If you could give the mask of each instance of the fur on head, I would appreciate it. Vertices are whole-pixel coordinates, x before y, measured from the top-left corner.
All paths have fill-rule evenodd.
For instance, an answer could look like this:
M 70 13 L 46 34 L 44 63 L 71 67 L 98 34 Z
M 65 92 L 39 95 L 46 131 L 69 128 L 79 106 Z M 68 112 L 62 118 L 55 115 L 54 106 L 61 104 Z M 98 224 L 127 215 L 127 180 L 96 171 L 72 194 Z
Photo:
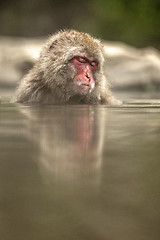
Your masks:
M 74 94 L 70 87 L 70 83 L 72 83 L 72 80 L 76 74 L 75 70 L 70 62 L 72 60 L 73 56 L 81 54 L 89 58 L 93 58 L 98 61 L 98 69 L 94 75 L 95 83 L 96 88 L 103 82 L 104 86 L 103 77 L 103 69 L 104 61 L 103 52 L 103 48 L 99 40 L 94 38 L 88 34 L 82 32 L 78 32 L 74 30 L 64 30 L 57 33 L 53 35 L 49 38 L 42 51 L 40 58 L 39 63 L 44 72 L 44 77 L 45 81 L 51 88 L 55 89 L 55 87 L 59 86 L 59 88 L 63 93 L 64 98 L 71 98 Z M 66 72 L 68 72 L 68 77 L 66 80 Z M 48 66 L 48 62 L 51 62 L 50 66 Z
M 73 30 L 62 30 L 51 36 L 49 38 L 42 50 L 39 58 L 35 65 L 31 70 L 24 78 L 20 84 L 17 93 L 16 97 L 16 101 L 21 102 L 31 102 L 54 103 L 65 103 L 69 102 L 82 103 L 105 103 L 110 102 L 112 97 L 108 89 L 108 83 L 104 75 L 103 69 L 104 63 L 103 48 L 99 40 L 94 38 L 90 35 L 86 33 L 80 32 Z M 85 95 L 85 94 L 79 92 L 74 88 L 73 84 L 73 80 L 77 74 L 75 68 L 72 63 L 72 58 L 77 55 L 83 55 L 89 58 L 93 58 L 98 62 L 98 66 L 96 71 L 94 74 L 95 86 L 91 93 Z

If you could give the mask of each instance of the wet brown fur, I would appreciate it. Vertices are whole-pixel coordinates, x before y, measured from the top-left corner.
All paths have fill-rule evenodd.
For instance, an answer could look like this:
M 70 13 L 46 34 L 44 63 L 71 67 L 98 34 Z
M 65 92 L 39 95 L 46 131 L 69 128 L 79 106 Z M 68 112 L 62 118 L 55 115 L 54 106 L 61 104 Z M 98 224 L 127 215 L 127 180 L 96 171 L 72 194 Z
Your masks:
M 15 102 L 25 103 L 29 103 L 58 104 L 70 103 L 81 104 L 98 104 L 115 103 L 116 101 L 110 92 L 108 82 L 105 76 L 103 71 L 104 63 L 103 48 L 99 40 L 96 39 L 86 33 L 78 32 L 74 30 L 64 30 L 50 36 L 42 51 L 38 60 L 33 67 L 29 72 L 22 80 L 16 92 L 14 99 Z M 89 58 L 93 58 L 99 62 L 98 69 L 94 75 L 95 85 L 94 89 L 89 93 L 84 95 L 79 92 L 77 92 L 73 85 L 73 80 L 76 75 L 76 70 L 71 62 L 72 57 L 79 54 L 83 54 Z

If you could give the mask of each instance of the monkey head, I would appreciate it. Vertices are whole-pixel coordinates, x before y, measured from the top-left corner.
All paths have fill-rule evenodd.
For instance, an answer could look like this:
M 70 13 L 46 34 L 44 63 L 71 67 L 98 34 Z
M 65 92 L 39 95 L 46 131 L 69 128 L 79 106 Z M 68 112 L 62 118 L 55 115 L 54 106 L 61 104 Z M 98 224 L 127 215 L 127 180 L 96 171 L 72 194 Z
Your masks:
M 41 63 L 41 65 L 44 69 L 44 78 L 52 89 L 55 89 L 61 91 L 65 97 L 69 96 L 69 98 L 76 96 L 85 96 L 91 93 L 97 87 L 102 84 L 103 76 L 103 66 L 104 62 L 103 51 L 100 41 L 92 37 L 88 34 L 71 30 L 66 31 L 61 31 L 54 35 L 50 37 L 42 52 L 42 56 L 44 56 L 39 58 L 44 60 Z

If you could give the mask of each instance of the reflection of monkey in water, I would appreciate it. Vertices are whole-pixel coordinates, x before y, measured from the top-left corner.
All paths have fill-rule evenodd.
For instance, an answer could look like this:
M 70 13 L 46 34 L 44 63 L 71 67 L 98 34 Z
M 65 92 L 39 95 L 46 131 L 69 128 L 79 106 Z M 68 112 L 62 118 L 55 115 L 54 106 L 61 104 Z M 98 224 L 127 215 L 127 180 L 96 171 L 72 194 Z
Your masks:
M 87 104 L 95 104 L 116 103 L 116 101 L 108 89 L 108 83 L 104 75 L 103 68 L 104 62 L 103 49 L 99 40 L 95 39 L 88 34 L 71 30 L 61 31 L 50 37 L 42 51 L 39 59 L 35 65 L 31 70 L 24 78 L 20 84 L 15 96 L 15 102 L 28 103 L 34 102 L 50 104 L 68 103 Z
M 20 108 L 20 110 L 25 116 L 26 130 L 25 135 L 28 136 L 29 141 L 33 142 L 35 146 L 39 148 L 39 154 L 37 158 L 42 174 L 50 181 L 52 179 L 59 179 L 63 180 L 76 179 L 80 178 L 89 174 L 93 182 L 93 178 L 98 181 L 101 168 L 103 145 L 105 135 L 107 118 L 106 111 L 101 111 L 103 109 L 92 106 L 71 106 L 67 106 L 51 107 L 50 106 L 42 107 L 41 106 Z

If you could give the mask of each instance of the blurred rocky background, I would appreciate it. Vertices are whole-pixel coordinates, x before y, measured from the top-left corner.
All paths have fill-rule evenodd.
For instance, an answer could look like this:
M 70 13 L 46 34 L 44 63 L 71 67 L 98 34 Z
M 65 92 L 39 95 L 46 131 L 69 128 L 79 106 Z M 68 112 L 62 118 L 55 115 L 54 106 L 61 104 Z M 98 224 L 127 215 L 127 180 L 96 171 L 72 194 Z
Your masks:
M 160 86 L 160 32 L 159 28 L 160 18 L 160 0 L 137 0 L 133 1 L 121 0 L 80 0 L 75 1 L 69 0 L 27 0 L 7 0 L 0 3 L 0 96 L 8 96 L 12 94 L 15 88 L 22 77 L 31 67 L 39 55 L 40 50 L 44 43 L 48 35 L 60 29 L 67 28 L 72 28 L 78 30 L 87 32 L 98 38 L 102 39 L 105 47 L 106 59 L 105 70 L 113 89 L 119 91 L 136 90 L 146 92 L 155 91 L 159 92 Z

